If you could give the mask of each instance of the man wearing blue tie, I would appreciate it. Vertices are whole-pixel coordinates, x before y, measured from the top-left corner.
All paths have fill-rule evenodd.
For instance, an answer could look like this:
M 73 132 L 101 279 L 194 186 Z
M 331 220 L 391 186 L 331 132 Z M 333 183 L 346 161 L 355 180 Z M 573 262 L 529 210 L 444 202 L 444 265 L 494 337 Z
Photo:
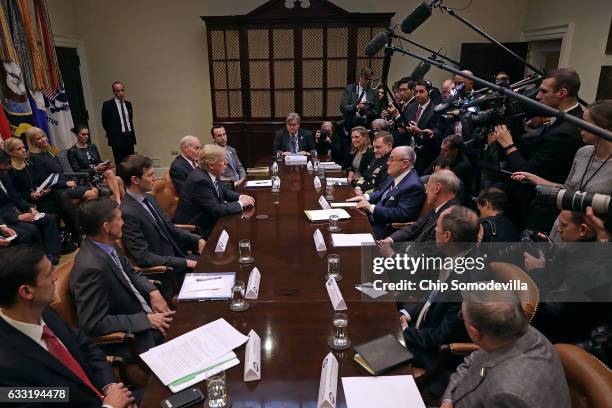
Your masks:
M 240 161 L 235 148 L 227 144 L 227 136 L 225 128 L 220 125 L 214 125 L 211 129 L 211 134 L 215 144 L 226 149 L 226 158 L 228 162 L 228 165 L 225 172 L 222 176 L 222 179 L 231 183 L 234 189 L 244 182 L 246 175 L 246 170 Z
M 286 118 L 286 127 L 277 131 L 275 135 L 273 146 L 273 154 L 275 155 L 280 151 L 283 155 L 283 156 L 295 154 L 304 155 L 308 155 L 312 150 L 317 149 L 311 132 L 300 128 L 301 121 L 300 116 L 296 113 L 289 113 Z
M 407 222 L 416 220 L 423 204 L 425 197 L 424 187 L 413 167 L 417 157 L 411 146 L 400 146 L 393 149 L 389 157 L 387 171 L 390 177 L 386 184 L 382 188 L 371 193 L 357 196 L 346 201 L 357 201 L 356 208 L 365 210 L 373 228 L 375 239 L 383 239 L 390 235 L 392 231 L 390 226 L 391 222 Z

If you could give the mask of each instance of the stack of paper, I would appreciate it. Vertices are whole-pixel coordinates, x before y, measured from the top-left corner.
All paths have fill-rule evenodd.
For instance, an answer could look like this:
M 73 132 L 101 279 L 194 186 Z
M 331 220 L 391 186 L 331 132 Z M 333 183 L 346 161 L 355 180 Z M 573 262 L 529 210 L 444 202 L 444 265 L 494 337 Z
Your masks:
M 246 182 L 245 187 L 246 188 L 268 187 L 272 187 L 272 180 L 251 180 Z
M 342 382 L 347 408 L 369 408 L 373 407 L 382 408 L 411 407 L 409 408 L 425 408 L 425 405 L 413 378 L 410 374 L 400 376 L 360 377 L 342 377 Z
M 306 165 L 307 163 L 307 157 L 302 155 L 289 155 L 285 156 L 285 164 L 288 165 Z
M 215 371 L 223 370 L 237 364 L 238 360 L 232 350 L 246 342 L 249 338 L 239 332 L 223 319 L 219 319 L 208 324 L 202 326 L 156 347 L 152 348 L 140 356 L 164 385 L 170 386 L 171 390 L 175 392 L 204 379 Z
M 267 167 L 257 167 L 253 168 L 247 168 L 247 174 L 250 175 L 268 175 L 269 173 L 269 168 Z
M 362 244 L 369 244 L 374 245 L 375 243 L 373 236 L 369 233 L 361 234 L 344 234 L 332 233 L 331 236 L 334 247 L 349 247 L 362 246 Z
M 304 211 L 306 215 L 311 222 L 322 221 L 328 221 L 329 219 L 330 215 L 334 214 L 338 215 L 339 219 L 349 219 L 350 215 L 346 211 L 342 209 L 327 209 L 323 210 L 306 210 Z
M 327 185 L 346 186 L 350 185 L 347 178 L 341 178 L 343 177 L 337 178 L 331 177 L 327 177 L 326 180 Z
M 235 280 L 235 272 L 221 272 L 219 273 L 189 273 L 185 275 L 185 278 L 178 297 L 178 301 L 187 300 L 211 300 L 230 299 L 232 294 L 232 290 Z
M 318 165 L 326 170 L 340 170 L 342 169 L 341 165 L 338 164 L 334 162 L 321 162 Z

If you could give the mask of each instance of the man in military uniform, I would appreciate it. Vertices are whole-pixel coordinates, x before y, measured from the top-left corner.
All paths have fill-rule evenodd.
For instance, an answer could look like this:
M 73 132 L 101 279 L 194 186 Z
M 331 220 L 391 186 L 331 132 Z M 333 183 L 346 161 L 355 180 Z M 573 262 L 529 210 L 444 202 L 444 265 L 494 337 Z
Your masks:
M 354 182 L 355 191 L 358 195 L 381 188 L 385 183 L 388 177 L 387 170 L 387 164 L 391 150 L 393 149 L 393 137 L 388 131 L 379 131 L 375 136 L 373 140 L 373 147 L 375 158 L 368 166 L 362 177 Z

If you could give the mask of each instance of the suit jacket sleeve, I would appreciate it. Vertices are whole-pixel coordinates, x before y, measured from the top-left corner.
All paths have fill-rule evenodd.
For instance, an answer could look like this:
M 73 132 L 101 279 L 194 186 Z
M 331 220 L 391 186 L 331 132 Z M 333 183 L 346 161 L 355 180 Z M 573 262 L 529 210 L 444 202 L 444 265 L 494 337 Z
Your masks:
M 344 89 L 342 94 L 340 106 L 340 110 L 343 115 L 349 115 L 356 112 L 356 105 L 352 101 L 352 96 L 354 88 L 354 84 L 350 84 Z
M 156 199 L 151 200 L 151 202 L 155 207 L 155 208 L 158 213 L 163 219 L 172 233 L 173 233 L 175 239 L 180 242 L 183 247 L 197 249 L 198 242 L 202 237 L 196 234 L 191 233 L 182 229 L 176 227 L 174 223 L 168 218 L 163 210 L 160 206 Z
M 95 336 L 102 335 L 117 331 L 125 331 L 133 333 L 141 332 L 151 328 L 146 314 L 144 311 L 132 314 L 112 315 L 109 314 L 109 295 L 110 288 L 105 283 L 103 279 L 101 270 L 87 264 L 79 273 L 73 274 L 73 278 L 71 282 L 71 288 L 77 312 L 78 323 L 80 328 L 90 335 Z
M 124 270 L 138 291 L 144 296 L 149 294 L 150 292 L 158 290 L 156 286 L 152 284 L 146 276 L 142 272 L 138 272 L 134 270 L 134 269 L 125 256 L 120 255 L 120 260 L 122 264 Z M 117 252 L 120 253 L 119 249 L 117 247 Z
M 280 151 L 280 152 L 284 152 L 283 145 L 283 131 L 282 129 L 278 131 L 275 134 L 273 145 L 273 154 L 275 154 Z
M 463 322 L 459 319 L 457 315 L 461 307 L 459 303 L 454 304 L 449 304 L 444 317 L 437 327 L 425 327 L 417 329 L 416 327 L 412 326 L 407 327 L 404 331 L 404 336 L 407 342 L 418 346 L 428 350 L 436 350 L 441 346 L 448 343 L 448 340 L 456 337 L 455 333 L 460 333 L 463 328 Z
M 102 125 L 108 137 L 108 133 L 110 132 L 110 128 L 112 120 L 112 108 L 111 104 L 112 100 L 111 101 L 107 101 L 103 103 L 102 110 Z
M 311 131 L 305 131 L 304 134 L 305 145 L 304 148 L 305 151 L 310 152 L 316 149 L 316 147 L 313 136 Z
M 150 250 L 149 245 L 141 227 L 138 219 L 127 211 L 124 211 L 122 217 L 124 222 L 122 231 L 123 233 L 123 241 L 130 254 L 134 259 L 137 266 L 146 268 L 161 265 L 170 266 L 174 268 L 181 268 L 186 267 L 186 259 L 180 257 L 159 255 Z M 155 237 L 152 239 L 163 239 L 160 237 Z
M 415 231 L 416 231 L 420 228 L 422 224 L 426 223 L 429 219 L 429 217 L 425 216 L 419 219 L 415 222 L 397 231 L 393 232 L 390 236 L 394 242 L 403 242 L 408 241 Z
M 201 182 L 194 185 L 191 194 L 192 201 L 198 205 L 213 217 L 218 218 L 228 215 L 242 212 L 242 208 L 239 202 L 236 202 L 241 194 L 230 191 L 223 186 L 223 183 L 218 183 L 223 192 L 223 196 L 227 203 L 220 203 L 216 195 L 214 187 L 210 188 Z
M 245 178 L 247 174 L 244 166 L 241 162 L 235 149 L 233 149 L 233 154 L 237 169 L 237 174 L 238 172 L 239 179 L 241 179 Z
M 372 217 L 375 222 L 387 222 L 385 223 L 407 220 L 413 220 L 417 218 L 423 203 L 425 195 L 423 189 L 416 186 L 411 186 L 408 190 L 404 192 L 397 197 L 399 201 L 396 207 L 386 207 L 382 205 L 376 205 Z M 382 193 L 378 191 L 376 196 L 382 197 Z
M 180 169 L 179 165 L 176 161 L 172 163 L 169 172 L 170 176 L 176 191 L 180 196 L 180 192 L 181 192 L 187 177 L 186 173 Z
M 475 360 L 483 352 L 480 350 L 476 350 L 464 358 L 464 360 L 457 368 L 450 378 L 449 384 L 443 394 L 442 400 L 447 399 L 452 399 L 452 392 L 456 387 L 463 379 Z

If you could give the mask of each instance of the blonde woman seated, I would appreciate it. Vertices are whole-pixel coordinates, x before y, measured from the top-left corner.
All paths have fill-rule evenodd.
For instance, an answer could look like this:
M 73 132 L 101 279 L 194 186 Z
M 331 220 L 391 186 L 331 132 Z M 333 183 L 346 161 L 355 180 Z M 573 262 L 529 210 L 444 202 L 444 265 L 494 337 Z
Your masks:
M 115 173 L 115 165 L 110 161 L 102 162 L 99 152 L 96 145 L 89 142 L 90 138 L 89 128 L 85 125 L 78 125 L 71 129 L 76 138 L 76 144 L 71 147 L 68 151 L 68 158 L 73 170 L 76 171 L 88 172 L 90 176 L 90 182 L 95 186 L 99 188 L 104 185 L 108 187 L 114 199 L 117 203 L 121 203 L 125 192 L 122 180 Z
M 357 126 L 352 129 L 351 134 L 351 152 L 346 163 L 345 163 L 344 168 L 347 172 L 347 178 L 350 183 L 361 178 L 370 163 L 374 158 L 374 153 L 369 144 L 369 136 L 368 131 L 365 127 Z
M 43 130 L 37 127 L 31 127 L 25 133 L 27 143 L 29 151 L 28 158 L 33 165 L 43 174 L 47 177 L 51 174 L 56 173 L 61 177 L 58 181 L 58 188 L 66 188 L 69 197 L 75 199 L 80 199 L 89 200 L 98 197 L 98 191 L 95 187 L 81 186 L 74 181 L 64 177 L 63 178 L 64 170 L 55 153 L 55 149 L 49 144 L 47 136 Z

